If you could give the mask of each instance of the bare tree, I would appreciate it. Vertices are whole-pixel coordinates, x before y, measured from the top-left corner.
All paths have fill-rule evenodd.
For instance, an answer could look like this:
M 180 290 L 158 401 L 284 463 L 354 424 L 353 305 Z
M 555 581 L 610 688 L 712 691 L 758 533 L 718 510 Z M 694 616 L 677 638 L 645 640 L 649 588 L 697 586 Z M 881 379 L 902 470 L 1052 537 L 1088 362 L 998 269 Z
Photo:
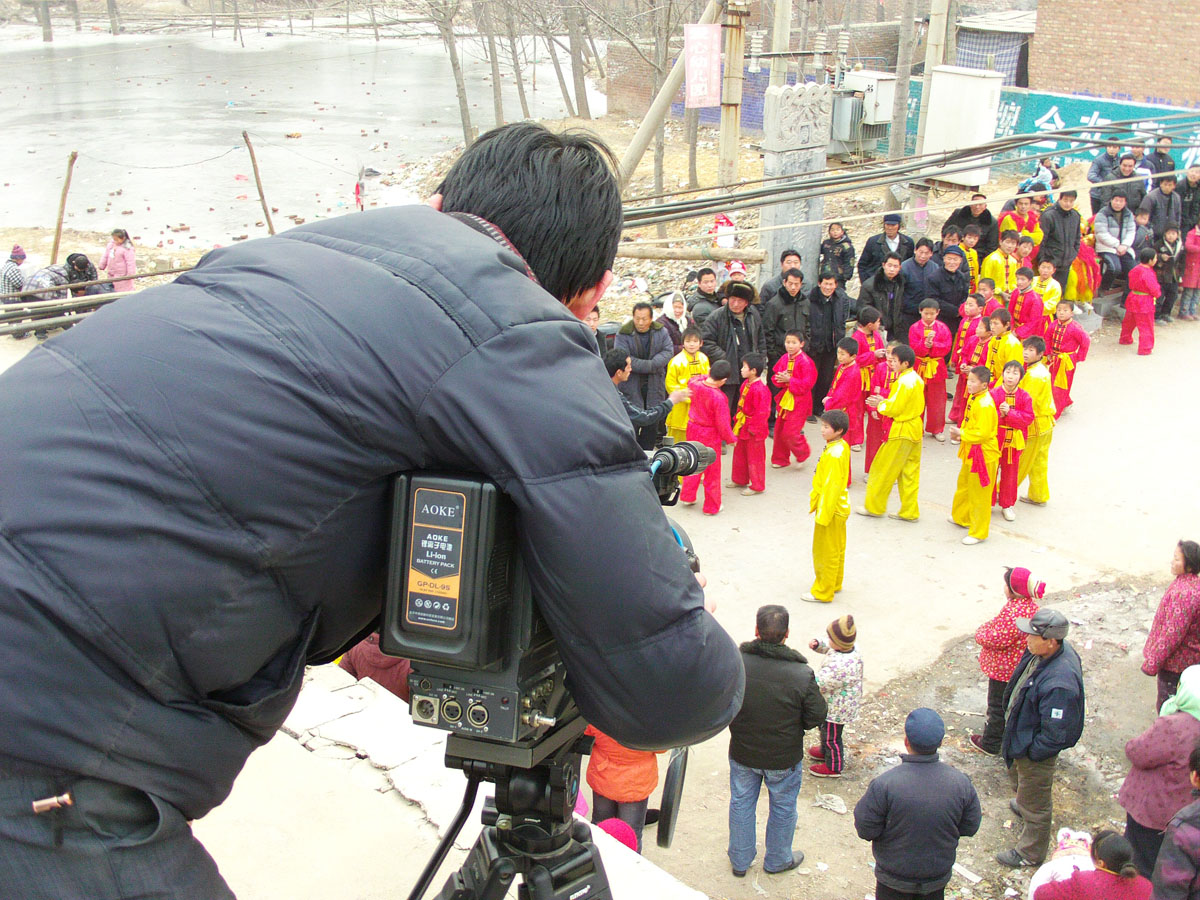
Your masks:
M 582 33 L 579 23 L 579 11 L 575 0 L 561 0 L 564 17 L 568 33 L 569 49 L 575 92 L 575 99 L 579 117 L 585 119 L 591 118 L 586 91 L 586 83 L 583 59 L 584 48 Z
M 524 86 L 518 51 L 515 19 L 511 3 L 506 2 L 504 6 L 505 16 L 505 23 L 512 61 L 513 71 L 523 118 L 530 119 L 530 111 Z
M 501 126 L 504 122 L 502 87 L 491 9 L 491 0 L 475 0 L 474 4 L 475 14 L 481 30 L 485 38 L 487 54 L 490 65 L 492 78 L 492 87 L 495 119 L 494 126 Z
M 458 53 L 454 28 L 454 19 L 459 10 L 460 4 L 459 0 L 429 0 L 428 5 L 429 11 L 449 56 L 460 110 L 460 117 L 464 138 L 464 146 L 469 148 L 474 138 L 474 131 L 471 121 L 468 98 L 460 60 Z

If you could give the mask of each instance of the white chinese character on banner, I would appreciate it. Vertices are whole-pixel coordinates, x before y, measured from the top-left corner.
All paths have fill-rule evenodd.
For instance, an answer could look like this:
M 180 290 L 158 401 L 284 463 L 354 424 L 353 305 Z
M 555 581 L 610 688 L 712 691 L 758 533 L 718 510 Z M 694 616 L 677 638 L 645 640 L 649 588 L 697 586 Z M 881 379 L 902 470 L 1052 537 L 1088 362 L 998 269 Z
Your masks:
M 1045 113 L 1036 119 L 1034 123 L 1039 132 L 1051 132 L 1061 130 L 1066 126 L 1059 113 L 1058 105 L 1054 105 Z M 1060 142 L 1056 140 L 1047 140 L 1038 142 L 1033 146 L 1049 150 L 1057 150 Z

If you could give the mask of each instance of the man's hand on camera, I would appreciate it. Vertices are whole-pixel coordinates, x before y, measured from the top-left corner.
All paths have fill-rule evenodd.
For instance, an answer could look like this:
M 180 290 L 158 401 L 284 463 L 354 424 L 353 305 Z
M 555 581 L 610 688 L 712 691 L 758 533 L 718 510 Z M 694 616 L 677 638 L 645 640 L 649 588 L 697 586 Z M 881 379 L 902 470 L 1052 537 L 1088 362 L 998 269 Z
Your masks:
M 688 401 L 691 399 L 691 393 L 689 388 L 681 388 L 670 393 L 669 398 L 672 403 L 675 404 Z

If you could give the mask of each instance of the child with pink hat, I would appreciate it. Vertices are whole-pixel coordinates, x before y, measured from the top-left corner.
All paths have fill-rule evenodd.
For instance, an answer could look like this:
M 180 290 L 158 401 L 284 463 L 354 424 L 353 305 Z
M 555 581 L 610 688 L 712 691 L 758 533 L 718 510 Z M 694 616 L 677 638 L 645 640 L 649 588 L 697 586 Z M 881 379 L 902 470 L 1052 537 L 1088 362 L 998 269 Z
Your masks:
M 986 725 L 983 734 L 972 734 L 969 739 L 972 749 L 993 756 L 998 755 L 1002 744 L 1005 720 L 1003 699 L 1004 691 L 1026 647 L 1026 636 L 1016 625 L 1017 618 L 1031 618 L 1038 610 L 1038 601 L 1044 597 L 1046 586 L 1044 582 L 1034 577 L 1028 568 L 1007 568 L 1004 574 L 1005 604 L 997 615 L 979 627 L 975 634 L 975 642 L 981 646 L 979 660 L 981 669 L 988 678 L 987 710 Z

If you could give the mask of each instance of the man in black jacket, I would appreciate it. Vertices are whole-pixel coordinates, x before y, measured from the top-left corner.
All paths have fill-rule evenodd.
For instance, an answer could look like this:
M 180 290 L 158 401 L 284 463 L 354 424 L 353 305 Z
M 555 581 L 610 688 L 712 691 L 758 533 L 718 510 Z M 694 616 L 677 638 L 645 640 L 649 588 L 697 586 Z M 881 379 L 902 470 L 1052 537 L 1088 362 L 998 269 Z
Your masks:
M 1187 168 L 1184 178 L 1179 181 L 1177 189 L 1181 203 L 1181 235 L 1186 238 L 1187 232 L 1194 228 L 1200 220 L 1200 165 L 1192 165 Z
M 1032 618 L 1015 620 L 1018 628 L 1027 634 L 1027 648 L 1003 694 L 1006 716 L 1002 752 L 1016 796 L 1010 805 L 1023 824 L 1015 846 L 996 855 L 997 862 L 1010 867 L 1038 866 L 1045 859 L 1051 835 L 1053 777 L 1059 753 L 1077 744 L 1084 727 L 1085 698 L 1081 662 L 1075 650 L 1064 641 L 1070 626 L 1064 614 L 1051 609 L 1040 609 Z
M 766 348 L 762 323 L 758 307 L 750 305 L 754 294 L 753 288 L 744 283 L 732 282 L 727 287 L 728 296 L 726 304 L 710 315 L 700 328 L 704 340 L 702 348 L 710 363 L 722 359 L 728 360 L 733 370 L 723 389 L 731 405 L 731 420 L 737 405 L 741 382 L 741 363 L 746 354 L 753 352 L 764 352 Z
M 977 192 L 972 195 L 970 203 L 956 210 L 946 221 L 946 226 L 955 226 L 963 233 L 967 225 L 973 224 L 980 228 L 980 237 L 976 249 L 980 261 L 999 247 L 998 222 L 988 208 L 986 195 Z
M 1110 144 L 1103 148 L 1094 158 L 1090 166 L 1086 177 L 1089 183 L 1098 184 L 1111 180 L 1118 166 L 1120 153 L 1120 147 L 1115 144 Z M 1108 187 L 1095 187 L 1090 189 L 1089 194 L 1092 216 L 1098 214 L 1108 200 Z
M 763 869 L 771 875 L 798 867 L 804 858 L 803 852 L 791 850 L 796 821 L 796 800 L 801 785 L 804 760 L 804 732 L 824 722 L 828 707 L 804 656 L 785 644 L 789 631 L 789 614 L 783 606 L 767 605 L 757 611 L 755 640 L 740 645 L 746 676 L 746 693 L 741 709 L 730 725 L 730 838 L 728 852 L 734 876 L 743 877 L 756 855 L 756 804 L 764 781 L 771 797 Z
M 660 402 L 652 406 L 643 407 L 635 405 L 620 389 L 632 376 L 632 367 L 631 358 L 626 350 L 615 348 L 606 352 L 604 356 L 605 367 L 614 385 L 618 389 L 626 412 L 635 430 L 663 425 L 674 404 L 690 400 L 690 389 L 684 388 L 675 390 Z
M 796 249 L 787 248 L 780 255 L 780 269 L 778 273 L 770 278 L 765 280 L 760 289 L 759 295 L 763 302 L 774 296 L 782 286 L 783 280 L 787 272 L 792 269 L 801 269 L 802 263 L 801 255 Z
M 698 327 L 702 326 L 704 321 L 715 311 L 722 306 L 722 298 L 716 293 L 717 287 L 717 276 L 713 269 L 705 267 L 699 270 L 698 277 L 697 290 L 687 299 L 687 308 Z
M 888 253 L 895 253 L 900 256 L 902 262 L 912 257 L 914 252 L 914 242 L 912 238 L 900 232 L 902 219 L 899 213 L 887 213 L 883 220 L 883 233 L 871 236 L 865 243 L 857 265 L 857 270 L 860 283 L 864 283 L 878 271 Z
M 969 275 L 964 269 L 965 255 L 959 246 L 952 244 L 944 249 L 941 268 L 934 268 L 931 262 L 926 280 L 926 298 L 936 299 L 939 304 L 938 319 L 948 326 L 952 335 L 956 335 L 960 320 L 959 311 L 969 292 Z
M 845 337 L 848 304 L 848 299 L 832 272 L 822 272 L 818 277 L 818 284 L 809 294 L 809 335 L 805 350 L 817 367 L 817 378 L 812 391 L 814 415 L 819 415 L 824 411 L 823 400 L 829 391 L 837 365 L 837 343 Z
M 1043 233 L 1043 241 L 1039 249 L 1039 260 L 1050 260 L 1055 266 L 1054 278 L 1065 292 L 1072 264 L 1078 255 L 1081 243 L 1081 215 L 1074 208 L 1077 196 L 1076 190 L 1065 190 L 1060 193 L 1056 204 L 1042 214 L 1040 223 Z
M 905 749 L 900 765 L 873 779 L 854 811 L 855 828 L 861 839 L 871 841 L 875 862 L 876 900 L 942 900 L 944 888 L 951 878 L 959 839 L 975 835 L 981 823 L 981 810 L 977 793 L 968 777 L 940 760 L 937 752 L 945 733 L 944 722 L 934 710 L 920 707 L 909 714 L 905 723 Z
M 898 338 L 901 330 L 901 312 L 904 294 L 904 278 L 901 273 L 902 261 L 898 254 L 889 253 L 885 258 L 879 271 L 871 279 L 861 284 L 857 304 L 859 311 L 869 305 L 879 310 L 881 315 L 881 328 L 886 331 L 889 340 Z
M 809 331 L 809 304 L 803 292 L 803 275 L 800 269 L 791 269 L 785 275 L 783 283 L 779 290 L 765 302 L 762 314 L 766 351 L 770 366 L 785 352 L 784 339 L 788 331 L 798 331 L 807 338 Z
M 610 152 L 594 139 L 520 122 L 485 133 L 455 162 L 431 203 L 345 215 L 211 252 L 179 279 L 116 303 L 32 352 L 0 376 L 3 419 L 22 427 L 0 429 L 0 794 L 0 894 L 68 900 L 169 897 L 173 900 L 227 900 L 233 896 L 187 824 L 223 802 L 250 752 L 270 740 L 296 701 L 307 664 L 328 663 L 377 628 L 385 594 L 393 480 L 397 473 L 428 470 L 476 472 L 497 482 L 518 509 L 519 543 L 533 594 L 566 662 L 568 683 L 585 718 L 624 745 L 652 749 L 695 743 L 720 731 L 740 707 L 743 672 L 738 649 L 711 616 L 650 486 L 646 458 L 582 321 L 609 283 L 623 216 Z

